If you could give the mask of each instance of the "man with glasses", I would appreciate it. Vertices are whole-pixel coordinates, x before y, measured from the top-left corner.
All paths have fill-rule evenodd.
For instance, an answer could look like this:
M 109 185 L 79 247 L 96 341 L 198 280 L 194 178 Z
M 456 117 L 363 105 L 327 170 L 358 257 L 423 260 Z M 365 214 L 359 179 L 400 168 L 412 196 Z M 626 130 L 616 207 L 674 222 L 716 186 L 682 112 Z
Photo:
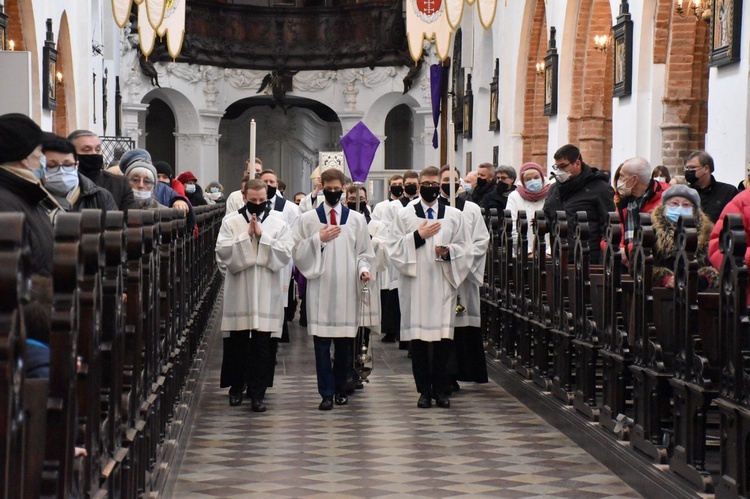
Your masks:
M 79 212 L 84 209 L 99 209 L 116 211 L 118 207 L 110 192 L 98 186 L 78 171 L 78 162 L 76 158 L 74 146 L 63 137 L 53 136 L 46 139 L 42 144 L 42 151 L 46 158 L 46 164 L 43 183 L 46 190 L 51 193 L 64 209 L 71 212 Z
M 684 169 L 686 179 L 690 186 L 699 193 L 702 209 L 712 222 L 716 223 L 724 207 L 733 199 L 738 192 L 737 188 L 729 184 L 716 181 L 713 175 L 714 169 L 714 162 L 711 156 L 704 150 L 699 150 L 691 153 L 687 158 Z
M 661 204 L 662 194 L 669 186 L 663 183 L 651 179 L 652 169 L 648 161 L 641 157 L 636 157 L 625 161 L 622 166 L 616 188 L 621 200 L 617 204 L 617 210 L 620 216 L 620 223 L 623 228 L 621 245 L 627 263 L 631 257 L 634 232 L 641 213 L 650 214 Z
M 67 138 L 74 146 L 78 161 L 78 169 L 80 173 L 98 186 L 103 188 L 110 192 L 120 210 L 126 211 L 131 208 L 137 208 L 132 190 L 127 180 L 123 176 L 114 174 L 103 170 L 102 144 L 98 135 L 88 130 L 75 130 Z
M 434 397 L 439 407 L 446 408 L 451 406 L 446 390 L 449 385 L 447 374 L 448 344 L 454 334 L 456 290 L 468 275 L 473 260 L 468 253 L 467 231 L 460 211 L 437 201 L 441 190 L 439 170 L 434 167 L 427 167 L 419 174 L 420 200 L 400 210 L 394 219 L 388 239 L 388 254 L 400 274 L 399 295 L 401 306 L 401 339 L 411 341 L 412 365 L 417 390 L 420 394 L 417 406 L 421 408 L 430 408 Z
M 605 232 L 608 218 L 608 212 L 615 211 L 614 198 L 614 191 L 609 182 L 609 175 L 584 163 L 578 148 L 571 144 L 567 144 L 558 149 L 554 155 L 555 162 L 551 169 L 556 182 L 551 185 L 543 208 L 548 224 L 553 222 L 557 211 L 566 211 L 568 223 L 568 243 L 572 249 L 576 225 L 576 212 L 586 211 L 590 232 L 589 239 L 590 259 L 591 263 L 601 263 L 601 248 L 600 243 Z M 572 261 L 573 250 L 568 253 Z

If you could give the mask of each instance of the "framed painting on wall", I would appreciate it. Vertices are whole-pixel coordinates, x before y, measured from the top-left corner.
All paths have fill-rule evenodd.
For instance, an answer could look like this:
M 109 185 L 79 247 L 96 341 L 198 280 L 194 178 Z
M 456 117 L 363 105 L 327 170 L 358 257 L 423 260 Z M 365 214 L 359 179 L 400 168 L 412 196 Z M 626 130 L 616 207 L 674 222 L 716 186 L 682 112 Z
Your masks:
M 709 59 L 710 66 L 718 67 L 734 63 L 740 60 L 742 1 L 730 0 L 713 0 L 711 7 L 711 29 Z
M 498 115 L 498 108 L 499 64 L 499 59 L 495 58 L 495 66 L 494 75 L 491 83 L 490 84 L 490 96 L 489 119 L 489 131 L 494 131 L 496 132 L 500 130 L 500 125 Z
M 463 99 L 463 133 L 465 139 L 471 139 L 473 132 L 473 94 L 471 80 L 471 73 L 467 77 L 467 84 L 465 93 Z
M 629 14 L 627 2 L 624 2 L 620 9 L 620 14 L 617 19 L 617 23 L 613 28 L 613 44 L 614 48 L 613 63 L 613 97 L 622 97 L 631 95 L 632 91 L 632 64 L 633 42 L 633 23 Z
M 555 116 L 557 113 L 557 98 L 558 76 L 558 57 L 555 38 L 556 31 L 556 27 L 551 27 L 549 45 L 547 53 L 544 59 L 544 111 L 543 116 Z

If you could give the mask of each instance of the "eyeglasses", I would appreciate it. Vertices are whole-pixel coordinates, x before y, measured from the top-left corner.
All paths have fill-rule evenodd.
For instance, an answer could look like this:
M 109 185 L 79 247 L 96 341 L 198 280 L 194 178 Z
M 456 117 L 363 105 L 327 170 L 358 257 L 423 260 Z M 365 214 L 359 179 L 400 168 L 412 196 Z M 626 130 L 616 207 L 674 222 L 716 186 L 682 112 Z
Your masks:
M 438 182 L 423 182 L 419 185 L 422 187 L 427 187 L 425 188 L 434 187 L 440 187 L 440 183 Z
M 129 180 L 130 184 L 136 186 L 140 184 L 142 184 L 147 187 L 152 187 L 154 186 L 154 182 L 149 179 L 133 177 L 132 176 Z
M 694 166 L 687 166 L 687 164 L 684 168 L 684 171 L 687 172 L 692 172 L 696 171 L 701 168 L 704 168 L 704 165 Z
M 692 203 L 688 202 L 669 201 L 664 204 L 668 207 L 675 208 L 683 208 L 692 210 L 694 209 L 694 205 Z
M 555 164 L 551 165 L 551 169 L 555 171 L 564 170 L 569 166 L 572 164 L 569 162 L 566 163 L 562 164 Z
M 63 172 L 69 173 L 73 172 L 77 170 L 77 163 L 72 164 L 66 164 L 50 166 L 48 164 L 45 169 L 47 173 L 54 174 L 60 173 L 61 168 Z

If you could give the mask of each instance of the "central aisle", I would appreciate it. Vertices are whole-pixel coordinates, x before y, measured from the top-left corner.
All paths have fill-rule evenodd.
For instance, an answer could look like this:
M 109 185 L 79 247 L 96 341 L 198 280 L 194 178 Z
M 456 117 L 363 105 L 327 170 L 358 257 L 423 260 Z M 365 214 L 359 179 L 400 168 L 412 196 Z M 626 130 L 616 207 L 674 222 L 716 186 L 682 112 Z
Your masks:
M 462 390 L 451 397 L 451 409 L 418 409 L 410 361 L 396 344 L 384 344 L 374 336 L 376 362 L 370 383 L 350 397 L 349 404 L 327 412 L 319 412 L 312 341 L 296 322 L 290 324 L 292 342 L 281 345 L 274 387 L 267 392 L 268 413 L 251 413 L 249 400 L 237 407 L 229 407 L 227 391 L 218 387 L 222 351 L 220 333 L 215 334 L 186 449 L 166 489 L 166 497 L 308 498 L 403 497 L 490 497 L 495 498 L 550 497 L 592 498 L 641 496 L 573 442 L 528 409 L 493 382 L 482 385 L 462 383 Z

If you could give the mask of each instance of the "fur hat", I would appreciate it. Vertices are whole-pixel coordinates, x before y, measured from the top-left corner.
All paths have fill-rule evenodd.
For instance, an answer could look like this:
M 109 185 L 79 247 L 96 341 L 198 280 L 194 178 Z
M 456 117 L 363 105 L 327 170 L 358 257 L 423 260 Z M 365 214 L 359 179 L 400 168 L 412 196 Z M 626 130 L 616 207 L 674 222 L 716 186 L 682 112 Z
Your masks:
M 676 196 L 680 196 L 690 200 L 697 209 L 700 209 L 701 205 L 700 201 L 700 197 L 697 191 L 687 185 L 680 184 L 676 184 L 671 186 L 663 192 L 661 200 L 662 200 L 662 204 L 666 204 L 669 199 Z

